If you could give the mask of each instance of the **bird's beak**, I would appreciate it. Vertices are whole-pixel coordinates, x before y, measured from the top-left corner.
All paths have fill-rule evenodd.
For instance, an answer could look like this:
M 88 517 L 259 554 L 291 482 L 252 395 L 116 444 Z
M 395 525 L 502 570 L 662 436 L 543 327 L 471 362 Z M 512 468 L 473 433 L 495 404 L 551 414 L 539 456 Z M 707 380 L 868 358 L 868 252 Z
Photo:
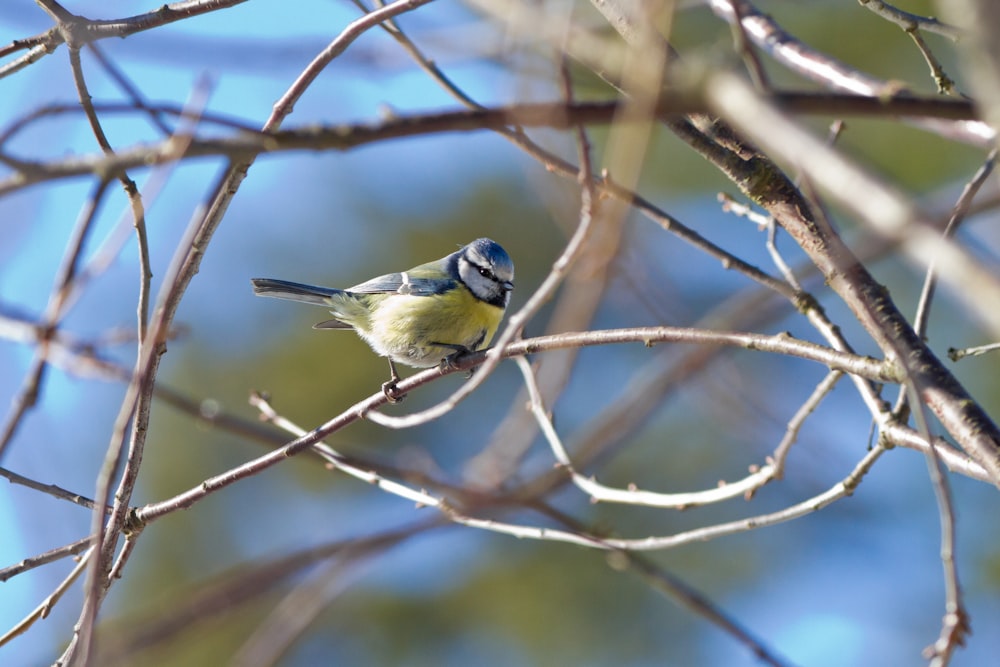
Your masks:
M 508 292 L 513 290 L 514 289 L 514 285 L 511 281 L 506 281 L 501 284 L 501 286 L 503 290 Z

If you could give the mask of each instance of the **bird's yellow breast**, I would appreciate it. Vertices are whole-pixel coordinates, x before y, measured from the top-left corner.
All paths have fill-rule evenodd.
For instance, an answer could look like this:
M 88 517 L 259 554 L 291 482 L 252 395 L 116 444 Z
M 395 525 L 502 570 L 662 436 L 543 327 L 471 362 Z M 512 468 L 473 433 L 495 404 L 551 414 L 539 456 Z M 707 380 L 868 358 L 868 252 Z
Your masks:
M 478 350 L 487 347 L 492 339 L 503 316 L 503 309 L 476 299 L 464 286 L 460 286 L 441 295 L 419 296 L 395 294 L 375 297 L 371 303 L 370 317 L 367 322 L 355 324 L 357 331 L 377 353 L 402 363 L 417 367 L 428 367 L 436 365 L 444 358 L 462 349 Z

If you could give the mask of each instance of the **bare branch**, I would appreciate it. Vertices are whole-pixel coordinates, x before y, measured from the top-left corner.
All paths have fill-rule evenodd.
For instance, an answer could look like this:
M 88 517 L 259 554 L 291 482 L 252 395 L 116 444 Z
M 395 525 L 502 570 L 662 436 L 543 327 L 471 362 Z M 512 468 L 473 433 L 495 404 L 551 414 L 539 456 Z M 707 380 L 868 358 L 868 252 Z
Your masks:
M 710 78 L 708 93 L 722 116 L 737 122 L 748 135 L 772 153 L 795 165 L 812 181 L 884 235 L 897 239 L 910 258 L 924 265 L 937 258 L 950 285 L 973 313 L 995 332 L 1000 332 L 1000 308 L 983 307 L 984 303 L 1000 304 L 1000 282 L 963 248 L 949 242 L 943 243 L 935 230 L 904 197 L 820 141 L 761 100 L 745 83 L 723 72 Z M 884 292 L 831 229 L 823 229 L 803 215 L 809 208 L 805 203 L 789 207 L 787 200 L 777 202 L 773 192 L 748 192 L 756 201 L 771 201 L 771 211 L 787 231 L 797 238 L 871 335 L 894 360 L 907 359 L 922 376 L 915 379 L 923 392 L 923 398 L 957 441 L 989 472 L 996 485 L 1000 486 L 1000 431 L 910 328 Z M 755 123 L 740 123 L 750 108 Z M 975 293 L 965 288 L 976 284 Z
M 439 133 L 502 130 L 514 126 L 565 129 L 586 124 L 608 123 L 617 115 L 620 105 L 610 102 L 583 102 L 568 106 L 563 103 L 524 104 L 505 108 L 491 108 L 393 117 L 374 124 L 342 125 L 254 134 L 245 132 L 235 138 L 193 138 L 183 154 L 185 158 L 218 156 L 241 161 L 266 153 L 303 150 L 349 150 L 377 142 Z M 8 163 L 21 173 L 0 182 L 0 196 L 39 182 L 92 174 L 116 175 L 126 170 L 146 167 L 176 160 L 178 152 L 172 139 L 157 144 L 121 150 L 114 156 L 84 156 L 65 158 L 47 163 L 31 162 L 0 153 L 0 162 Z M 914 99 L 906 97 L 884 100 L 853 96 L 837 96 L 781 94 L 774 96 L 775 102 L 791 111 L 828 114 L 897 115 L 911 110 L 925 115 L 968 116 L 973 112 L 968 102 L 937 99 Z M 656 107 L 658 114 L 684 113 L 704 108 L 698 97 L 665 95 Z
M 841 90 L 875 98 L 898 94 L 900 86 L 895 83 L 882 81 L 848 66 L 800 41 L 785 31 L 769 16 L 759 11 L 745 0 L 740 0 L 741 6 L 740 12 L 745 33 L 758 47 L 792 70 L 834 90 Z M 931 120 L 924 120 L 917 123 L 930 131 L 980 146 L 991 144 L 995 136 L 994 130 L 984 123 L 978 121 L 963 123 L 942 123 Z M 711 0 L 709 4 L 715 14 L 730 22 L 736 20 L 730 0 Z
M 962 33 L 958 28 L 942 22 L 934 17 L 926 17 L 904 11 L 881 0 L 858 0 L 860 4 L 877 15 L 897 25 L 906 32 L 921 31 L 936 33 L 954 41 L 960 40 Z

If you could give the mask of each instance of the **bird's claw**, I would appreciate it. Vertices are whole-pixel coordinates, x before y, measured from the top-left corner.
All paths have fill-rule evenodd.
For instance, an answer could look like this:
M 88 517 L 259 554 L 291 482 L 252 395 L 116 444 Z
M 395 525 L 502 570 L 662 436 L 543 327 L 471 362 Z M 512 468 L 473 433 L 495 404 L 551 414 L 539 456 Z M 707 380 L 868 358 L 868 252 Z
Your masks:
M 406 396 L 406 394 L 399 391 L 397 385 L 397 381 L 393 379 L 382 384 L 382 391 L 389 403 L 395 404 L 403 401 Z
M 442 359 L 439 366 L 442 373 L 449 371 L 455 371 L 460 370 L 459 359 L 470 351 L 462 349 L 457 351 L 452 354 L 447 356 Z M 466 377 L 468 378 L 472 376 L 475 370 L 475 366 L 466 370 Z

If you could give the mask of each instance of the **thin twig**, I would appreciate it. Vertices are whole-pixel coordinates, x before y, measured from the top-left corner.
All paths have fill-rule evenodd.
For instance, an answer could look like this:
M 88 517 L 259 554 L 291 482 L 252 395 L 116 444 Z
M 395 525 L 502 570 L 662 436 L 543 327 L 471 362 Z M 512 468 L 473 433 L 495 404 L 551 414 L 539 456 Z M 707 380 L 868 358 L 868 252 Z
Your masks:
M 140 284 L 138 302 L 138 338 L 140 342 L 145 336 L 148 319 L 149 287 L 152 273 L 149 264 L 149 253 L 145 222 L 145 208 L 137 187 L 126 171 L 116 174 L 130 205 L 133 225 L 136 230 L 139 252 Z M 79 47 L 73 44 L 68 44 L 69 58 L 78 97 L 98 144 L 105 153 L 113 156 L 115 152 L 108 139 L 92 103 L 92 99 L 87 86 L 80 57 Z
M 45 484 L 36 480 L 26 477 L 0 466 L 0 477 L 6 478 L 9 483 L 20 485 L 91 510 L 95 509 L 95 504 L 93 500 L 81 494 L 68 491 L 55 484 Z M 106 506 L 105 511 L 110 512 L 110 506 Z
M 31 365 L 13 401 L 13 405 L 0 434 L 0 459 L 13 438 L 25 415 L 37 403 L 46 372 L 45 352 L 48 341 L 53 336 L 71 293 L 86 242 L 95 224 L 98 212 L 107 190 L 108 180 L 100 180 L 81 211 L 70 237 L 62 262 L 57 272 L 45 311 L 41 319 L 40 335 Z
M 935 33 L 954 41 L 961 39 L 963 33 L 959 28 L 942 22 L 934 17 L 927 17 L 904 11 L 892 5 L 881 0 L 858 0 L 861 5 L 881 17 L 897 25 L 906 32 L 917 30 Z
M 953 348 L 948 348 L 948 355 L 951 360 L 956 361 L 968 356 L 977 356 L 998 350 L 1000 347 L 1000 343 L 993 343 L 961 349 Z
M 919 31 L 915 30 L 908 30 L 907 33 L 912 39 L 924 58 L 930 70 L 933 79 L 939 93 L 946 95 L 952 95 L 956 93 L 956 84 L 945 72 L 943 67 L 924 40 Z
M 771 465 L 753 466 L 750 475 L 735 482 L 720 483 L 716 488 L 690 493 L 662 493 L 643 490 L 630 485 L 627 489 L 617 489 L 598 483 L 594 477 L 586 477 L 576 470 L 561 440 L 543 403 L 531 365 L 521 356 L 515 359 L 529 393 L 529 407 L 557 462 L 570 476 L 574 484 L 582 491 L 590 496 L 593 502 L 605 502 L 681 510 L 743 497 L 748 497 L 774 478 L 776 469 Z
M 54 562 L 58 560 L 80 554 L 95 542 L 90 536 L 77 541 L 25 559 L 14 565 L 0 569 L 0 583 L 38 567 Z
M 93 553 L 94 546 L 91 546 L 80 558 L 78 563 L 49 596 L 22 620 L 0 638 L 0 648 L 13 639 L 27 631 L 36 621 L 46 618 L 68 589 L 85 570 Z
M 940 459 L 933 447 L 928 447 L 926 457 L 928 471 L 938 508 L 941 538 L 940 554 L 945 588 L 945 610 L 938 639 L 928 650 L 934 667 L 946 667 L 954 650 L 962 644 L 970 631 L 967 613 L 964 608 L 957 565 L 955 558 L 956 546 L 956 533 L 955 514 L 951 490 Z M 927 408 L 919 399 L 919 389 L 915 383 L 908 382 L 907 386 L 911 395 L 910 402 L 918 407 L 914 412 L 917 429 L 929 444 L 931 437 Z
M 989 154 L 986 160 L 963 189 L 953 208 L 941 237 L 948 239 L 952 238 L 959 227 L 965 220 L 972 202 L 993 171 L 998 151 L 994 149 Z M 926 337 L 931 303 L 935 293 L 937 282 L 937 259 L 932 257 L 928 263 L 924 281 L 914 319 L 913 329 L 922 337 Z
M 844 374 L 840 371 L 832 370 L 826 375 L 787 423 L 785 433 L 771 456 L 770 465 L 774 466 L 774 476 L 777 480 L 783 477 L 787 457 L 793 445 L 797 440 L 799 432 L 806 419 L 817 409 L 819 405 L 831 392 Z
M 132 106 L 136 109 L 144 111 L 152 124 L 166 137 L 176 132 L 163 121 L 162 114 L 145 100 L 140 90 L 114 62 L 106 56 L 102 48 L 95 42 L 87 43 L 87 49 L 132 102 Z
M 733 36 L 734 49 L 742 58 L 748 73 L 756 88 L 763 94 L 771 89 L 765 70 L 746 33 L 746 28 L 743 22 L 744 10 L 748 9 L 741 0 L 729 0 L 731 9 L 736 19 L 730 23 Z
M 119 38 L 199 15 L 228 8 L 248 0 L 185 0 L 161 6 L 151 12 L 118 19 L 104 20 L 91 20 L 70 13 L 53 0 L 36 0 L 58 25 L 43 33 L 16 41 L 4 49 L 0 57 L 28 45 L 33 47 L 29 53 L 14 62 L 0 68 L 0 78 L 14 73 L 55 51 L 63 42 L 78 48 L 93 41 L 115 37 Z

